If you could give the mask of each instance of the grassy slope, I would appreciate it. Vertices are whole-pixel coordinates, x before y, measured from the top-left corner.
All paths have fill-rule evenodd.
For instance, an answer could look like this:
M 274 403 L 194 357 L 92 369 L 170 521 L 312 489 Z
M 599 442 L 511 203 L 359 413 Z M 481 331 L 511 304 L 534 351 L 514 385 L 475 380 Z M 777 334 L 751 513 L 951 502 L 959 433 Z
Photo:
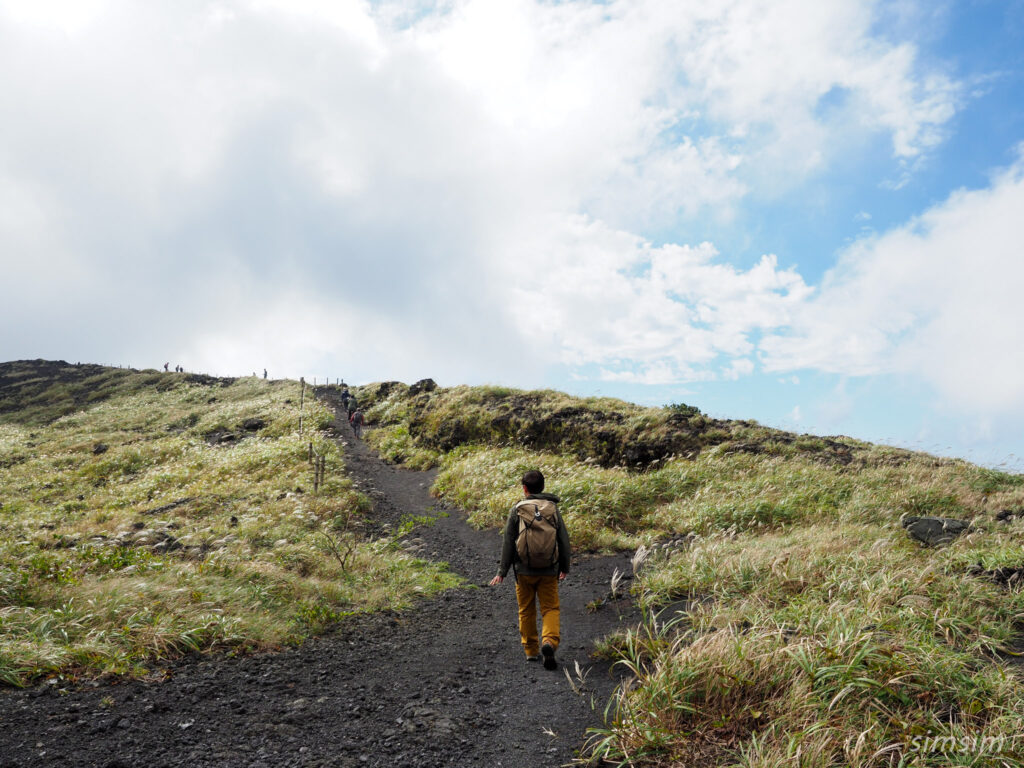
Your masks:
M 391 457 L 421 465 L 441 464 L 435 491 L 465 507 L 479 525 L 497 525 L 519 492 L 515 481 L 526 468 L 540 466 L 549 478 L 549 489 L 560 495 L 577 547 L 649 545 L 671 534 L 691 537 L 689 548 L 656 551 L 642 564 L 634 588 L 651 611 L 645 626 L 607 646 L 635 673 L 636 682 L 623 690 L 591 745 L 594 754 L 628 765 L 710 764 L 756 766 L 1020 765 L 1024 702 L 1018 674 L 1010 672 L 998 656 L 1020 636 L 1024 597 L 1020 582 L 1005 584 L 1007 571 L 1024 567 L 1024 478 L 955 461 L 852 441 L 788 434 L 744 422 L 710 422 L 684 409 L 646 409 L 612 400 L 579 400 L 560 394 L 464 387 L 411 394 L 403 384 L 364 387 L 374 441 Z M 898 521 L 906 513 L 969 519 L 975 529 L 943 549 L 923 549 L 909 540 Z M 660 449 L 636 470 L 614 465 L 633 440 Z M 687 616 L 655 618 L 655 607 L 684 597 L 695 605 Z M 602 433 L 597 456 L 587 454 L 588 428 Z
M 35 362 L 0 364 L 0 680 L 17 685 L 42 675 L 72 676 L 106 671 L 141 674 L 156 661 L 194 651 L 223 648 L 234 651 L 276 647 L 319 631 L 349 612 L 403 604 L 416 594 L 450 586 L 455 580 L 436 566 L 409 558 L 386 541 L 366 542 L 358 537 L 358 519 L 367 502 L 344 476 L 343 456 L 321 431 L 332 417 L 305 393 L 305 435 L 298 435 L 299 384 L 246 378 L 235 380 Z M 325 483 L 314 494 L 309 456 L 310 441 L 326 458 Z M 209 435 L 226 435 L 236 438 L 210 445 Z

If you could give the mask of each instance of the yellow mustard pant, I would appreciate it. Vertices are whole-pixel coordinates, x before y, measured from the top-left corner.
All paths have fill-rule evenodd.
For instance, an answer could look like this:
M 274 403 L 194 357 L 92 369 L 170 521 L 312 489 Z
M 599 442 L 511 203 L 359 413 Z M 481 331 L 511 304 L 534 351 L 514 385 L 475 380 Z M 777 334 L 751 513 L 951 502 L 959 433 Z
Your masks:
M 557 649 L 560 638 L 560 609 L 557 576 L 533 575 L 518 574 L 516 585 L 516 592 L 521 640 L 525 653 L 530 656 L 539 654 L 536 602 L 539 601 L 542 621 L 542 636 L 541 643 L 546 643 Z

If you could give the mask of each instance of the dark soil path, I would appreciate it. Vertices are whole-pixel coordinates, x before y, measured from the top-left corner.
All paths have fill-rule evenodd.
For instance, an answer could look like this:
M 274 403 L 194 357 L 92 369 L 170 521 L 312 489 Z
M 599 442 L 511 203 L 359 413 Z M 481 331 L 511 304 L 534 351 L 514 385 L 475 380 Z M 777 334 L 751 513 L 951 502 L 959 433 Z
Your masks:
M 591 643 L 635 616 L 627 602 L 589 614 L 585 605 L 607 594 L 613 568 L 629 569 L 626 557 L 578 557 L 562 589 L 562 668 L 553 673 L 525 660 L 518 643 L 512 579 L 495 589 L 482 586 L 494 574 L 500 545 L 498 532 L 471 530 L 458 510 L 446 510 L 428 495 L 433 475 L 385 465 L 361 442 L 344 437 L 349 472 L 375 502 L 374 526 L 396 526 L 406 515 L 437 515 L 437 523 L 419 528 L 406 538 L 425 556 L 446 561 L 472 585 L 423 602 L 411 610 L 350 619 L 331 634 L 278 654 L 235 659 L 211 658 L 179 664 L 166 682 L 105 684 L 61 695 L 53 685 L 0 692 L 0 766 L 189 766 L 339 766 L 526 768 L 563 765 L 572 759 L 589 726 L 597 724 L 616 683 L 607 664 L 590 659 Z M 586 677 L 583 695 L 574 692 L 562 669 L 574 670 L 577 661 Z

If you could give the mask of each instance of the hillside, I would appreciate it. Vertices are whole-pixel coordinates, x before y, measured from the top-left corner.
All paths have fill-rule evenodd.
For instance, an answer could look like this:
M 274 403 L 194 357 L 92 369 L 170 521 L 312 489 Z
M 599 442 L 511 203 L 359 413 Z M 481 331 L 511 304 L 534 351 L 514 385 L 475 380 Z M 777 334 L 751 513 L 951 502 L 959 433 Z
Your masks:
M 365 406 L 372 408 L 376 424 L 393 429 L 388 449 L 397 460 L 405 460 L 401 438 L 410 438 L 405 450 L 447 452 L 467 444 L 507 445 L 565 454 L 601 466 L 643 470 L 674 457 L 694 458 L 706 449 L 724 445 L 727 452 L 804 455 L 826 463 L 848 464 L 870 446 L 847 438 L 822 438 L 765 428 L 753 422 L 713 419 L 684 403 L 653 409 L 610 398 L 578 398 L 554 391 L 525 391 L 499 387 L 460 387 L 440 389 L 429 379 L 410 386 L 397 382 L 375 383 L 359 389 Z M 890 451 L 889 457 L 910 456 L 908 452 Z
M 592 754 L 618 765 L 725 765 L 758 766 L 1021 765 L 1024 746 L 1018 734 L 1024 711 L 1016 651 L 1024 646 L 1024 478 L 947 459 L 839 438 L 796 435 L 740 421 L 711 420 L 690 407 L 644 408 L 614 400 L 572 398 L 557 392 L 526 392 L 488 387 L 439 389 L 427 380 L 411 387 L 391 382 L 363 387 L 359 394 L 377 428 L 369 437 L 385 457 L 419 466 L 439 465 L 435 493 L 470 512 L 470 520 L 483 528 L 498 525 L 515 495 L 507 481 L 529 467 L 542 467 L 573 529 L 575 545 L 600 550 L 635 546 L 633 592 L 649 612 L 646 624 L 610 643 L 607 652 L 636 678 L 619 691 L 611 720 L 591 739 Z M 689 610 L 656 616 L 659 607 L 682 599 Z
M 401 725 L 387 713 L 354 721 L 344 740 L 371 733 L 376 750 L 352 757 L 352 764 L 388 765 L 400 753 L 417 765 L 445 764 L 438 755 L 465 754 L 466 765 L 501 759 L 509 703 L 482 720 L 472 715 L 499 698 L 503 686 L 526 676 L 491 647 L 503 631 L 486 590 L 462 589 L 412 621 L 422 629 L 392 621 L 352 625 L 370 611 L 407 606 L 459 583 L 443 561 L 452 546 L 466 552 L 463 572 L 476 584 L 486 577 L 497 530 L 519 493 L 515 478 L 538 466 L 559 498 L 585 579 L 567 586 L 565 612 L 592 629 L 617 626 L 627 592 L 641 606 L 644 620 L 577 649 L 584 676 L 595 652 L 626 677 L 590 738 L 582 759 L 613 765 L 838 766 L 1024 765 L 1024 699 L 1017 653 L 1024 643 L 1024 477 L 842 437 L 801 436 L 748 422 L 710 419 L 689 405 L 649 408 L 605 398 L 580 399 L 556 392 L 389 382 L 353 388 L 369 419 L 367 442 L 392 463 L 432 472 L 386 471 L 362 444 L 345 447 L 331 423 L 338 389 L 301 390 L 296 382 L 211 378 L 23 360 L 0 365 L 0 674 L 11 685 L 49 679 L 62 688 L 105 672 L 143 677 L 183 654 L 277 649 L 339 626 L 371 626 L 371 652 L 389 660 L 367 668 L 387 681 L 354 677 L 315 721 L 331 744 L 330 723 L 353 714 L 344 696 L 403 695 L 423 687 L 440 659 L 447 670 L 435 696 L 477 734 L 478 748 L 445 726 L 437 704 L 421 707 L 430 725 Z M 363 637 L 325 641 L 340 661 L 310 660 L 322 681 L 361 658 Z M 428 485 L 445 509 L 465 511 L 478 536 L 454 519 L 415 507 Z M 293 671 L 274 662 L 277 690 L 259 717 L 274 723 Z M 445 639 L 456 624 L 482 657 L 460 672 L 460 645 Z M 545 696 L 576 696 L 583 677 L 546 685 Z M 244 666 L 222 683 L 244 698 L 250 684 Z M 177 726 L 164 722 L 164 730 L 140 729 L 140 738 L 158 743 Z M 35 718 L 60 721 L 58 698 Z M 578 744 L 561 741 L 552 750 L 564 761 Z M 430 659 L 394 675 L 427 646 Z M 316 479 L 311 453 L 324 457 L 325 475 Z M 579 712 L 566 722 L 567 733 L 589 721 Z M 174 695 L 206 707 L 184 689 Z
M 334 417 L 306 391 L 303 406 L 304 432 L 299 431 L 301 391 L 298 383 L 135 371 L 40 361 L 22 361 L 0 364 L 0 679 L 18 685 L 49 675 L 71 680 L 107 672 L 138 675 L 184 654 L 217 649 L 234 652 L 281 647 L 317 633 L 348 614 L 399 605 L 457 583 L 444 569 L 364 539 L 359 530 L 369 502 L 344 474 L 341 452 L 326 431 Z M 321 480 L 314 469 L 314 453 L 322 459 Z
M 479 589 L 494 573 L 498 544 L 492 532 L 470 530 L 460 511 L 437 503 L 428 493 L 434 473 L 414 472 L 382 463 L 366 445 L 326 425 L 323 405 L 306 402 L 306 423 L 326 429 L 315 434 L 317 451 L 329 445 L 326 482 L 317 491 L 293 475 L 288 450 L 277 454 L 265 470 L 276 469 L 291 489 L 283 499 L 248 498 L 249 513 L 266 527 L 257 533 L 242 515 L 232 528 L 241 542 L 211 540 L 207 551 L 190 552 L 185 527 L 202 515 L 188 501 L 158 516 L 187 509 L 168 532 L 188 547 L 162 552 L 143 539 L 150 525 L 110 542 L 108 568 L 88 570 L 73 556 L 61 572 L 33 573 L 22 603 L 0 602 L 0 619 L 23 619 L 1 636 L 0 661 L 15 661 L 38 643 L 56 655 L 64 631 L 71 637 L 63 666 L 26 668 L 18 681 L 28 688 L 0 690 L 0 766 L 136 766 L 204 768 L 402 766 L 559 765 L 574 759 L 589 727 L 602 722 L 591 701 L 607 701 L 619 676 L 592 655 L 593 641 L 637 619 L 624 592 L 610 610 L 588 611 L 587 606 L 602 598 L 621 558 L 576 557 L 572 577 L 561 588 L 565 642 L 558 655 L 572 678 L 524 663 L 515 627 L 513 588 Z M 296 424 L 295 385 L 242 379 L 221 390 L 196 390 L 196 454 L 231 455 L 247 444 L 271 442 L 268 435 L 232 428 L 237 439 L 224 441 L 224 429 L 267 416 L 265 396 L 281 396 L 288 429 Z M 131 666 L 112 667 L 110 645 L 126 650 L 125 634 L 168 622 L 196 622 L 205 614 L 232 628 L 232 636 L 175 648 L 170 633 L 150 635 L 160 646 L 138 645 Z M 228 477 L 217 474 L 218 463 L 194 463 L 189 482 L 238 491 L 227 478 L 261 481 L 252 467 L 235 463 Z M 302 511 L 343 506 L 354 494 L 358 515 L 353 529 L 316 528 Z M 25 555 L 19 562 L 3 561 L 12 571 L 51 551 L 28 524 L 16 532 Z M 93 613 L 112 597 L 134 606 L 132 614 L 100 626 Z M 177 575 L 170 594 L 160 599 L 165 584 L 148 572 L 114 560 L 116 554 Z M 156 396 L 147 388 L 138 393 L 155 412 L 174 406 L 183 395 L 173 387 Z M 518 711 L 529 700 L 534 717 L 549 730 L 524 738 Z M 207 423 L 202 414 L 222 408 L 222 398 L 235 401 L 235 415 Z M 273 630 L 286 629 L 283 649 L 266 643 Z M 59 587 L 62 604 L 53 609 L 45 598 Z M 159 440 L 158 430 L 134 432 L 135 439 Z M 79 636 L 83 625 L 93 626 L 92 645 Z M 287 501 L 285 520 L 275 520 L 277 504 Z M 168 597 L 177 597 L 176 615 L 167 615 Z M 123 405 L 113 398 L 103 406 L 123 413 Z M 139 589 L 158 599 L 140 603 Z M 254 533 L 275 539 L 263 546 Z M 200 599 L 192 613 L 181 605 Z
M 63 361 L 32 360 L 0 363 L 0 423 L 16 423 L 30 425 L 49 424 L 60 417 L 116 397 L 147 389 L 164 392 L 177 388 L 182 382 L 207 386 L 229 386 L 236 380 L 228 378 L 217 378 L 201 374 L 177 374 L 171 378 L 153 370 L 142 371 L 109 367 L 91 364 L 70 364 Z

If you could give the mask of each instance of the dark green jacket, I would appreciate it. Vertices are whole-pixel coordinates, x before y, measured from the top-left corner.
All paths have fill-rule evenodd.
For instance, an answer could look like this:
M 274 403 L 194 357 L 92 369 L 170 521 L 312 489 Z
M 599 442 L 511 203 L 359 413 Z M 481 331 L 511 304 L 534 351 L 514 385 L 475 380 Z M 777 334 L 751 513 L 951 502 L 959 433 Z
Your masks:
M 553 575 L 557 576 L 559 572 L 569 573 L 571 552 L 569 535 L 563 519 L 556 505 L 556 510 L 558 517 L 557 542 L 558 546 L 558 565 L 545 569 L 532 569 L 519 561 L 515 543 L 519 533 L 519 518 L 515 506 L 510 512 L 505 528 L 501 558 L 499 570 L 499 574 L 503 579 L 514 564 L 517 572 L 526 575 Z M 525 500 L 534 499 L 546 499 L 558 504 L 559 500 L 556 496 L 545 493 L 527 495 Z

